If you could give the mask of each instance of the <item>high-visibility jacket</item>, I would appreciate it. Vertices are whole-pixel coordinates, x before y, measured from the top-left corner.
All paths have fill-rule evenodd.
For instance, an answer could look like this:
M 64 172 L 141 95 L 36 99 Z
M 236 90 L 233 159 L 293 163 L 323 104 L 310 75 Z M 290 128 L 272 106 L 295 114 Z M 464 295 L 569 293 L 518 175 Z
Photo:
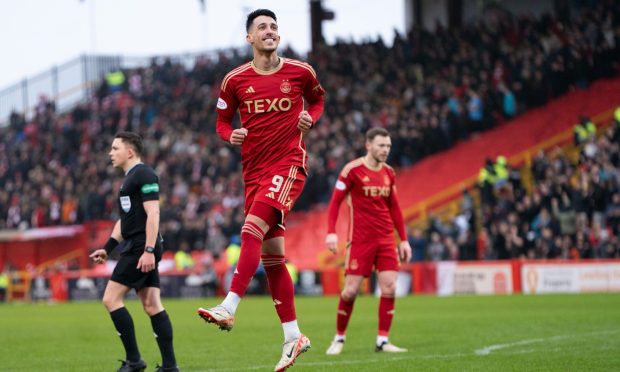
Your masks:
M 503 156 L 498 156 L 495 165 L 494 163 L 494 168 L 496 181 L 504 181 L 508 179 L 509 177 L 509 172 L 507 168 L 507 162 L 505 157 Z
M 125 81 L 125 77 L 124 73 L 120 70 L 116 71 L 114 71 L 107 74 L 106 73 L 105 79 L 108 85 L 108 86 L 113 88 L 122 86 Z
M 0 273 L 0 289 L 7 289 L 8 287 L 9 281 L 9 277 L 7 273 Z
M 575 126 L 574 131 L 576 135 L 578 140 L 580 143 L 585 141 L 590 138 L 594 137 L 596 134 L 596 127 L 592 121 L 589 121 L 585 124 L 580 123 Z
M 480 170 L 478 178 L 478 183 L 482 186 L 485 182 L 490 184 L 494 184 L 496 179 L 494 172 L 488 171 L 490 170 L 486 167 L 482 167 Z

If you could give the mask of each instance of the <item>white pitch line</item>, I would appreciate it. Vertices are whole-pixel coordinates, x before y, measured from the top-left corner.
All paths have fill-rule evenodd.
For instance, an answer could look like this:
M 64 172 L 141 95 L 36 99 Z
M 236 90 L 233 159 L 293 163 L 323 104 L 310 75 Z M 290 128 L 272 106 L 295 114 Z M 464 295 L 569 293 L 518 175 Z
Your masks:
M 528 339 L 510 343 L 500 344 L 491 345 L 480 349 L 474 350 L 476 355 L 484 356 L 489 354 L 494 351 L 512 347 L 526 345 L 534 343 L 544 342 L 549 341 L 555 341 L 559 340 L 585 336 L 598 335 L 603 334 L 618 333 L 619 329 L 614 331 L 604 331 L 594 332 L 582 334 L 577 334 L 556 336 L 544 338 Z
M 359 359 L 351 360 L 336 360 L 328 361 L 306 362 L 301 362 L 299 366 L 324 366 L 347 365 L 352 365 L 372 363 L 382 363 L 396 361 L 422 359 L 446 359 L 466 356 L 469 354 L 458 353 L 454 354 L 439 354 L 420 356 L 391 356 L 387 358 Z M 274 365 L 253 365 L 255 366 L 240 368 L 228 368 L 208 369 L 205 371 L 224 371 L 247 370 L 254 370 L 272 368 Z
M 449 359 L 470 356 L 470 353 L 455 353 L 453 354 L 410 355 L 397 356 L 393 355 L 388 358 L 359 359 L 349 360 L 336 359 L 327 361 L 306 362 L 301 361 L 299 367 L 312 366 L 324 366 L 353 365 L 392 362 L 390 361 L 441 359 Z M 544 338 L 528 339 L 510 343 L 491 345 L 474 351 L 474 355 L 485 356 L 494 351 L 513 347 L 548 341 L 554 341 L 579 337 L 619 333 L 620 329 L 616 330 L 592 332 L 583 334 L 561 335 Z M 242 371 L 253 370 L 261 370 L 273 368 L 272 364 L 267 365 L 256 365 L 244 367 L 214 368 L 203 370 L 207 372 Z M 521 354 L 541 351 L 535 349 L 509 352 L 507 354 Z M 566 348 L 555 348 L 550 351 L 564 351 Z

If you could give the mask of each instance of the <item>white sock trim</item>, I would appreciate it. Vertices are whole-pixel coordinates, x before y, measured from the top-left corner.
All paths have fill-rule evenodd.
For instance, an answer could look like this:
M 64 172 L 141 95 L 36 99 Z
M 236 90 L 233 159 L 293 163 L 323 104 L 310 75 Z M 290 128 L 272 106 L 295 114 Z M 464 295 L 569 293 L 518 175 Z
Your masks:
M 234 315 L 239 304 L 241 300 L 240 296 L 233 292 L 229 292 L 224 300 L 220 305 L 227 309 L 230 313 Z
M 388 337 L 386 336 L 377 336 L 376 343 L 377 346 L 379 346 L 383 344 L 385 341 L 385 343 L 389 343 Z
M 298 325 L 297 320 L 296 320 L 288 322 L 282 323 L 282 325 L 284 333 L 285 342 L 291 341 L 300 337 L 301 333 Z
M 346 339 L 346 335 L 340 335 L 336 334 L 334 337 L 334 341 L 338 342 L 339 341 L 343 341 L 343 343 Z

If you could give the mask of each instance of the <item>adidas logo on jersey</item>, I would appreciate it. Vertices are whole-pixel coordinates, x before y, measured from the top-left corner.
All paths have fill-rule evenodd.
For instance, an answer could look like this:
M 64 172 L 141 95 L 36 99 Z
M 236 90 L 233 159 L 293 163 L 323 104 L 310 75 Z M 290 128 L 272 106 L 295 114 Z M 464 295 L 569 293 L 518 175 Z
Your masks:
M 275 199 L 275 195 L 274 192 L 270 192 L 266 194 L 265 195 L 265 196 L 271 198 L 271 199 Z
M 367 176 L 366 176 L 361 180 L 364 182 L 370 182 L 370 178 Z
M 244 92 L 249 93 L 255 93 L 255 91 L 253 87 L 251 86 Z

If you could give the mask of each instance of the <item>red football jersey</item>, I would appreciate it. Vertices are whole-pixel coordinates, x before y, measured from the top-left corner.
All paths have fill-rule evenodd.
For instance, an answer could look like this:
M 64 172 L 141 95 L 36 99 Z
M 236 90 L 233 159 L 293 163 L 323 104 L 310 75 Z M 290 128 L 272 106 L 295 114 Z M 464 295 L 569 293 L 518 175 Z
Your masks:
M 268 72 L 260 70 L 251 62 L 242 65 L 228 73 L 222 82 L 217 107 L 218 116 L 217 131 L 222 139 L 229 141 L 233 130 L 231 122 L 235 114 L 239 110 L 242 127 L 247 129 L 248 133 L 241 147 L 244 180 L 248 182 L 264 175 L 270 168 L 284 164 L 296 165 L 306 169 L 307 156 L 302 133 L 297 127 L 300 112 L 304 109 L 304 97 L 308 103 L 308 110 L 314 124 L 323 112 L 323 99 L 324 91 L 317 79 L 316 74 L 310 65 L 293 59 L 281 58 L 277 68 Z
M 395 172 L 388 164 L 382 164 L 379 169 L 372 169 L 368 166 L 363 158 L 359 158 L 345 165 L 339 176 L 329 208 L 328 217 L 328 232 L 334 234 L 339 205 L 346 194 L 351 214 L 349 224 L 349 241 L 353 244 L 394 244 L 394 239 L 393 231 L 396 226 L 401 240 L 407 240 L 401 211 L 396 197 Z

